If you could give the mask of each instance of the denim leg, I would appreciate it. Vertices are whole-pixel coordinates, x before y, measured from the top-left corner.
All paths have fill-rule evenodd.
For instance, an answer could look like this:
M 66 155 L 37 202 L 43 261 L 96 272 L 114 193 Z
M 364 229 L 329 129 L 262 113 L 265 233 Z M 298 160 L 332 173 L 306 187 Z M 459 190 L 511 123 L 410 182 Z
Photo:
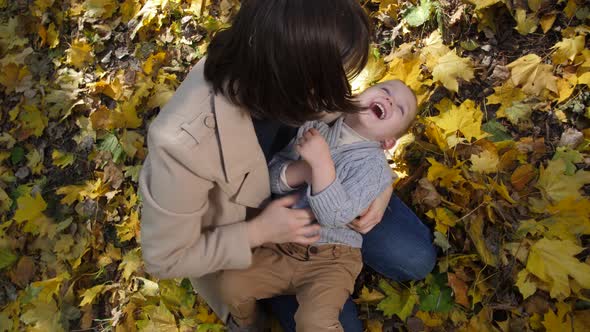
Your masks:
M 272 314 L 279 320 L 280 324 L 285 332 L 296 332 L 294 316 L 298 306 L 297 300 L 294 295 L 284 295 L 260 301 L 271 309 Z M 358 317 L 358 314 L 356 306 L 350 297 L 345 304 L 339 318 L 345 332 L 362 332 L 363 328 L 362 323 Z
M 420 220 L 409 207 L 404 204 L 397 196 L 393 195 L 384 214 L 383 220 L 368 233 L 363 236 L 363 243 L 362 250 L 364 263 L 386 277 L 395 281 L 416 280 L 422 279 L 431 272 L 436 262 L 436 252 L 432 242 L 431 231 Z

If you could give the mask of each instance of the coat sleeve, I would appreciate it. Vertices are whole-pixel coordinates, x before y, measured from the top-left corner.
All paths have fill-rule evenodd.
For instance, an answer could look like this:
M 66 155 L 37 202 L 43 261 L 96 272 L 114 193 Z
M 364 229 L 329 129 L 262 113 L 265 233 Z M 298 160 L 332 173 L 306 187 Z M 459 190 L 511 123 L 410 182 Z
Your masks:
M 164 131 L 150 128 L 148 139 L 149 152 L 140 174 L 139 185 L 143 202 L 141 221 L 141 246 L 146 272 L 159 278 L 198 277 L 223 269 L 239 269 L 248 267 L 251 262 L 251 251 L 247 236 L 246 223 L 242 221 L 237 223 L 204 230 L 202 226 L 203 217 L 209 206 L 209 193 L 216 183 L 203 177 L 198 170 L 192 169 L 182 160 L 191 153 L 198 153 L 198 147 L 189 151 L 185 144 L 180 144 L 174 136 L 166 135 Z
M 354 174 L 351 176 L 344 175 L 341 179 L 339 175 L 327 188 L 313 196 L 309 186 L 307 192 L 309 203 L 318 221 L 322 226 L 329 227 L 341 227 L 351 222 L 376 199 L 379 194 L 392 184 L 391 170 L 387 164 L 378 158 L 373 158 L 354 165 Z

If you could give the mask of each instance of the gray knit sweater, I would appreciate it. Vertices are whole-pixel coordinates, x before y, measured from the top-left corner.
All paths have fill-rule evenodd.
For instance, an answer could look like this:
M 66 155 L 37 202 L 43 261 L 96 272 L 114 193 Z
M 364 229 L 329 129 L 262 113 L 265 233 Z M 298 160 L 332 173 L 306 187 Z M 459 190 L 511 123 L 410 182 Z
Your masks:
M 338 144 L 343 123 L 342 116 L 331 127 L 320 121 L 308 121 L 300 128 L 296 137 L 280 152 L 273 157 L 269 164 L 271 191 L 275 194 L 283 195 L 289 193 L 280 179 L 282 168 L 288 163 L 301 158 L 294 148 L 295 140 L 303 135 L 309 128 L 316 128 L 326 140 L 330 148 L 336 171 L 336 178 L 333 183 L 316 195 L 312 195 L 310 186 L 306 185 L 297 189 L 302 193 L 302 197 L 295 207 L 310 207 L 314 213 L 318 222 L 322 225 L 318 244 L 338 243 L 360 248 L 362 244 L 362 235 L 346 226 L 373 202 L 376 197 L 392 184 L 392 173 L 379 142 L 367 141 L 341 145 Z

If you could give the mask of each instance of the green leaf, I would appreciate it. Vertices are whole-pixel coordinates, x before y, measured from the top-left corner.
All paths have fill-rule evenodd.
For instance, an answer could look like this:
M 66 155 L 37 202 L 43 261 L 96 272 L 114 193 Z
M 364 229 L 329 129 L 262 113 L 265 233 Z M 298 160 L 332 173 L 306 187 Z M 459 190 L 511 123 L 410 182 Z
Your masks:
M 552 160 L 562 159 L 565 162 L 566 166 L 565 174 L 570 176 L 574 175 L 577 169 L 574 163 L 579 163 L 583 162 L 583 155 L 579 151 L 575 150 L 568 149 L 567 147 L 559 147 L 553 157 Z
M 19 162 L 23 160 L 25 154 L 25 150 L 22 147 L 18 146 L 16 147 L 14 147 L 11 152 L 11 161 L 13 165 L 15 165 L 19 163 Z
M 113 160 L 115 163 L 119 162 L 124 155 L 124 151 L 122 146 L 116 136 L 112 133 L 108 133 L 103 140 L 99 143 L 99 150 L 102 150 L 111 152 Z
M 508 132 L 507 130 L 502 124 L 495 120 L 491 120 L 482 125 L 482 129 L 493 136 L 487 138 L 494 142 L 496 142 L 508 140 L 512 140 L 512 136 Z
M 10 249 L 6 248 L 0 248 L 0 270 L 10 266 L 16 261 L 18 257 Z
M 416 27 L 420 26 L 426 22 L 430 17 L 433 7 L 433 3 L 429 0 L 421 0 L 420 5 L 411 7 L 405 12 L 404 17 L 407 22 L 410 26 Z
M 452 289 L 447 286 L 446 274 L 432 274 L 428 276 L 426 281 L 429 287 L 419 290 L 418 292 L 420 296 L 420 310 L 432 312 L 448 312 L 452 309 L 453 305 Z
M 532 109 L 531 105 L 525 103 L 519 102 L 515 102 L 512 106 L 507 108 L 505 111 L 507 119 L 514 125 L 517 125 L 521 121 L 527 121 L 531 120 Z
M 418 297 L 413 286 L 409 288 L 398 289 L 392 286 L 386 280 L 380 279 L 379 286 L 388 296 L 381 301 L 377 306 L 378 309 L 382 311 L 386 317 L 391 318 L 395 313 L 401 320 L 405 321 L 408 316 L 412 313 L 414 307 L 418 300 Z

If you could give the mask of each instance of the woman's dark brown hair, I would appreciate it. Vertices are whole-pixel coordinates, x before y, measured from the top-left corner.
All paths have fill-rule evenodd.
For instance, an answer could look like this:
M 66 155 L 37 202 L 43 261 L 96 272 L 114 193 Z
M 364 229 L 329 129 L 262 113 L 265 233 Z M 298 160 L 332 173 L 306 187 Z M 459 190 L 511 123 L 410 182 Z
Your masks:
M 236 104 L 245 107 L 255 118 L 276 120 L 288 124 L 298 124 L 318 117 L 320 111 L 337 112 L 355 112 L 359 108 L 352 100 L 349 78 L 359 73 L 367 62 L 370 39 L 370 24 L 365 12 L 356 0 L 245 0 L 235 18 L 231 27 L 217 33 L 209 45 L 205 69 L 205 77 L 212 85 L 215 92 L 220 92 Z

